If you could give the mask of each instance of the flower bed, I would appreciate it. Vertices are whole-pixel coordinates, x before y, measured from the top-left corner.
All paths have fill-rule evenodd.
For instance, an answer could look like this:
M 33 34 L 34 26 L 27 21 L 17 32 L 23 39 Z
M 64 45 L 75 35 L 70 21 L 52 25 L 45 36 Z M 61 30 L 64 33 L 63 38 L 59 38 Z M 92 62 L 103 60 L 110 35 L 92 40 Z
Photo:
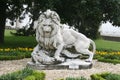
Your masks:
M 0 48 L 0 60 L 13 60 L 26 58 L 30 58 L 31 57 L 31 53 L 33 50 L 33 48 L 25 48 L 19 47 L 17 48 Z M 94 58 L 95 59 L 97 59 L 99 61 L 113 63 L 115 64 L 120 63 L 120 51 L 106 50 L 97 50 L 95 55 Z
M 16 48 L 0 48 L 0 52 L 4 52 L 17 51 L 33 51 L 33 48 L 27 48 L 20 47 Z
M 95 57 L 93 57 L 99 61 L 111 63 L 115 64 L 120 63 L 120 51 L 96 51 Z

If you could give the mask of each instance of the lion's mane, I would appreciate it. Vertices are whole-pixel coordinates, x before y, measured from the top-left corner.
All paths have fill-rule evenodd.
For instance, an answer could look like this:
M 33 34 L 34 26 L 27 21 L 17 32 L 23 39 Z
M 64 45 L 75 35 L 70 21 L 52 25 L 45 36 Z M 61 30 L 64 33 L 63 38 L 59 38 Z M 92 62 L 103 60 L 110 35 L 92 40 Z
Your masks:
M 60 19 L 57 13 L 53 11 L 51 11 L 47 10 L 49 11 L 45 12 L 42 14 L 41 15 L 38 20 L 38 24 L 36 30 L 36 39 L 37 41 L 40 45 L 41 46 L 47 49 L 51 48 L 56 47 L 56 39 L 59 34 L 60 30 Z M 46 19 L 50 19 L 51 21 L 52 27 L 51 25 L 52 30 L 49 37 L 47 37 L 45 36 L 43 31 L 42 28 L 44 27 L 43 24 Z

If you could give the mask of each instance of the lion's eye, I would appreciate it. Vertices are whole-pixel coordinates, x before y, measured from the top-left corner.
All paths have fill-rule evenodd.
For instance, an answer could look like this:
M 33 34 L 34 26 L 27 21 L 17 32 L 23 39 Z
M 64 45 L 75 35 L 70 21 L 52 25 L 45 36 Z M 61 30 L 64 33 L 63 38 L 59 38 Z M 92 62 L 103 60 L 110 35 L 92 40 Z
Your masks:
M 51 27 L 53 25 L 47 25 Z
M 44 23 L 43 26 L 46 26 Z

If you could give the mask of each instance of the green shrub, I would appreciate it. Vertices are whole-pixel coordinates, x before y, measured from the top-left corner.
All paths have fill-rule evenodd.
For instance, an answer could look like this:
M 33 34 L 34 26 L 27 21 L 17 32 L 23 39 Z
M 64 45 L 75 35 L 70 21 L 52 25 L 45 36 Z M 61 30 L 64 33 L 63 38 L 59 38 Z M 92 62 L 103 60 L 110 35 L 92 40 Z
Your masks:
M 96 60 L 103 62 L 111 63 L 115 64 L 120 63 L 120 52 L 119 51 L 113 52 L 115 51 L 107 51 L 109 52 L 105 51 L 97 51 L 95 55 L 94 54 L 94 59 L 98 59 Z
M 120 50 L 108 49 L 100 48 L 95 50 L 100 51 L 111 52 L 115 52 L 120 51 Z
M 91 78 L 91 80 L 107 80 L 104 78 L 110 74 L 111 73 L 105 72 L 104 73 L 98 74 L 94 74 L 90 76 Z
M 83 77 L 77 78 L 73 78 L 69 77 L 64 80 L 87 80 L 87 79 Z
M 0 76 L 0 80 L 22 80 L 26 77 L 32 74 L 33 72 L 33 70 L 29 68 L 25 68 L 25 69 L 11 73 L 4 75 Z
M 25 53 L 25 58 L 31 58 L 31 52 L 25 52 L 24 55 Z
M 0 60 L 16 60 L 25 58 L 25 57 L 21 55 L 22 56 L 8 56 L 2 55 L 4 56 L 0 56 Z
M 98 61 L 110 63 L 116 64 L 120 63 L 120 60 L 114 59 L 108 59 L 101 57 L 102 58 L 98 58 Z
M 109 59 L 115 59 L 120 60 L 120 54 L 107 54 L 103 56 L 104 58 Z M 114 53 L 115 53 L 115 52 L 114 51 Z
M 100 76 L 96 74 L 97 75 L 91 75 L 91 80 L 106 80 Z
M 32 75 L 35 76 L 35 80 L 44 80 L 45 78 L 45 73 L 43 72 L 34 71 Z
M 38 72 L 33 70 L 29 68 L 25 68 L 25 69 L 11 73 L 4 75 L 0 76 L 0 80 L 44 80 L 45 78 L 45 73 L 41 72 Z
M 15 73 L 9 74 L 4 75 L 0 76 L 0 80 L 17 80 L 18 78 L 17 79 L 18 75 L 15 71 Z
M 90 76 L 91 78 L 91 80 L 120 80 L 120 75 L 116 74 L 112 74 L 112 73 L 105 72 L 105 73 L 98 74 L 94 74 Z
M 34 78 L 36 77 L 32 75 L 27 77 L 23 80 L 37 80 Z
M 120 75 L 116 74 L 109 74 L 106 78 L 106 80 L 120 80 Z

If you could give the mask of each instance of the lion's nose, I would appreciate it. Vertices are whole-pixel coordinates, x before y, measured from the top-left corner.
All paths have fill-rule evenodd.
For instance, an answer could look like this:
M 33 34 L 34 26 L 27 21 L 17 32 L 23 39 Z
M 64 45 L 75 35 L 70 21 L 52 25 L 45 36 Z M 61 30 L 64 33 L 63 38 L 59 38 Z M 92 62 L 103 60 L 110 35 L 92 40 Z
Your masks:
M 51 30 L 52 29 L 48 27 L 44 27 L 43 30 L 46 32 L 50 32 Z

